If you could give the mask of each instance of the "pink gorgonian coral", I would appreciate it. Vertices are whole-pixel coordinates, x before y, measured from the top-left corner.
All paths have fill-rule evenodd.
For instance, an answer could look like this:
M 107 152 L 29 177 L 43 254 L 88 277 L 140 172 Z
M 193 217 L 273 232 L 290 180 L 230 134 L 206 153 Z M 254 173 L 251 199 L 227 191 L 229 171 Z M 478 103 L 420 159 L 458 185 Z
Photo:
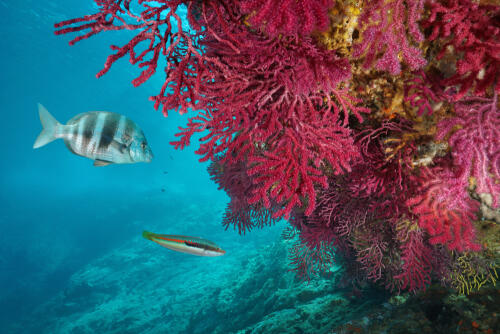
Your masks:
M 198 86 L 198 105 L 203 111 L 188 121 L 188 125 L 177 135 L 180 139 L 172 143 L 179 149 L 188 145 L 193 134 L 200 132 L 208 132 L 201 140 L 200 149 L 196 152 L 202 155 L 202 162 L 223 153 L 225 162 L 232 163 L 244 159 L 248 164 L 248 171 L 256 185 L 249 203 L 254 204 L 260 202 L 269 209 L 272 201 L 280 204 L 283 208 L 274 212 L 274 217 L 288 217 L 294 206 L 304 207 L 308 215 L 314 209 L 316 198 L 316 186 L 326 187 L 325 169 L 330 169 L 337 174 L 350 169 L 350 161 L 358 154 L 347 126 L 351 115 L 362 121 L 361 114 L 369 109 L 356 106 L 357 101 L 348 95 L 346 89 L 338 89 L 337 84 L 350 77 L 350 68 L 347 60 L 338 58 L 333 51 L 323 50 L 316 46 L 311 38 L 300 38 L 292 37 L 273 39 L 253 34 L 244 27 L 238 26 L 230 33 L 241 37 L 243 41 L 236 49 L 209 36 L 203 41 L 207 63 L 215 59 L 210 66 L 212 70 L 206 80 L 202 80 Z
M 404 82 L 405 99 L 410 105 L 417 110 L 417 116 L 430 115 L 442 105 L 442 99 L 446 98 L 444 95 L 442 90 L 438 84 L 439 80 L 434 76 L 427 74 L 422 69 L 413 73 L 413 75 Z
M 280 34 L 285 35 L 308 35 L 315 31 L 326 31 L 329 27 L 329 15 L 328 10 L 334 6 L 335 2 L 331 0 L 241 0 L 241 12 L 247 15 L 246 20 L 250 25 L 266 32 L 269 36 L 274 37 Z
M 481 247 L 476 241 L 476 232 L 473 224 L 479 207 L 478 203 L 471 199 L 467 191 L 468 179 L 461 170 L 449 166 L 445 168 L 438 166 L 431 168 L 423 167 L 419 179 L 421 185 L 416 196 L 408 199 L 406 203 L 414 214 L 420 228 L 426 231 L 430 235 L 429 243 L 434 244 L 443 244 L 450 250 L 465 251 L 478 251 Z
M 466 98 L 455 104 L 455 117 L 444 119 L 438 124 L 436 137 L 439 141 L 447 138 L 450 146 L 454 164 L 460 168 L 462 174 L 461 179 L 468 180 L 473 176 L 475 185 L 475 192 L 479 194 L 489 194 L 492 200 L 490 204 L 494 209 L 500 205 L 500 110 L 498 106 L 498 97 L 496 93 L 492 99 L 473 97 Z
M 408 170 L 410 169 L 410 161 L 416 150 L 414 146 L 410 143 L 397 150 L 393 154 L 389 154 L 392 150 L 391 146 L 384 142 L 392 137 L 397 138 L 405 133 L 410 133 L 414 131 L 411 127 L 409 122 L 397 121 L 388 122 L 386 121 L 376 128 L 368 128 L 357 134 L 357 144 L 360 148 L 361 154 L 361 158 L 357 160 L 355 166 L 349 176 L 351 181 L 349 186 L 356 197 L 367 197 L 374 196 L 378 198 L 390 197 L 393 198 L 409 191 L 410 184 L 407 179 Z
M 369 196 L 360 197 L 349 189 L 359 189 L 350 183 L 360 181 L 351 178 L 349 174 L 335 177 L 330 180 L 328 189 L 319 192 L 316 208 L 309 217 L 300 212 L 294 211 L 289 223 L 297 229 L 303 246 L 310 248 L 313 254 L 325 244 L 335 248 L 335 255 L 357 267 L 357 279 L 381 283 L 391 290 L 399 291 L 403 290 L 416 291 L 424 289 L 430 282 L 430 277 L 433 266 L 431 259 L 434 255 L 432 247 L 428 242 L 423 229 L 414 224 L 407 224 L 408 220 L 403 218 L 409 213 L 404 209 L 406 192 L 402 191 L 392 196 L 395 203 L 387 204 L 387 198 L 380 198 L 378 193 L 373 193 Z M 322 263 L 327 260 L 316 257 L 302 260 L 294 252 L 292 256 L 295 267 L 299 275 L 303 275 L 303 267 L 312 267 L 311 261 L 318 261 Z M 397 180 L 393 180 L 394 188 L 399 188 Z M 389 208 L 390 214 L 383 208 L 386 204 Z
M 254 227 L 261 228 L 267 225 L 272 225 L 277 221 L 271 217 L 274 207 L 269 210 L 263 207 L 261 203 L 254 205 L 248 203 L 251 195 L 255 186 L 251 178 L 247 174 L 247 169 L 246 164 L 243 160 L 232 164 L 224 164 L 218 159 L 210 164 L 208 171 L 213 181 L 218 185 L 219 189 L 223 189 L 231 199 L 226 208 L 223 218 L 222 223 L 226 230 L 232 225 L 240 234 L 244 234 L 248 231 L 252 230 Z
M 444 1 L 430 1 L 430 16 L 422 22 L 423 26 L 432 29 L 429 41 L 440 39 L 443 43 L 438 59 L 448 52 L 458 55 L 455 73 L 450 77 L 443 80 L 444 86 L 461 86 L 454 99 L 458 100 L 470 90 L 477 96 L 484 96 L 487 88 L 494 86 L 495 92 L 500 93 L 500 80 L 498 80 L 500 73 L 500 5 L 481 5 L 477 2 L 470 0 L 446 0 Z
M 353 56 L 358 57 L 364 56 L 364 68 L 371 68 L 375 62 L 375 69 L 387 71 L 395 75 L 400 74 L 401 70 L 401 61 L 403 61 L 409 66 L 411 70 L 416 70 L 424 66 L 426 62 L 422 55 L 421 50 L 417 47 L 412 45 L 412 40 L 417 43 L 423 41 L 423 36 L 419 29 L 417 22 L 422 14 L 424 0 L 396 0 L 392 1 L 380 0 L 366 1 L 362 13 L 359 19 L 359 28 L 361 32 L 361 37 L 359 42 L 355 44 Z
M 326 237 L 313 244 L 309 243 L 304 237 L 304 233 L 307 233 L 302 223 L 309 220 L 299 213 L 298 215 L 293 215 L 290 221 L 291 225 L 283 231 L 282 236 L 285 240 L 293 240 L 295 241 L 293 245 L 289 250 L 289 262 L 290 270 L 295 272 L 296 276 L 303 280 L 309 281 L 312 277 L 329 272 L 335 261 L 335 253 L 333 243 Z M 294 228 L 297 224 L 302 225 L 301 229 Z M 324 232 L 331 234 L 325 228 Z M 298 240 L 293 239 L 298 235 Z M 312 233 L 316 235 L 317 233 Z
M 433 268 L 431 260 L 433 255 L 433 249 L 425 242 L 425 233 L 415 225 L 406 220 L 402 220 L 395 227 L 397 239 L 401 245 L 401 272 L 394 275 L 394 285 L 393 289 L 407 289 L 413 292 L 424 289 L 431 281 L 431 272 Z

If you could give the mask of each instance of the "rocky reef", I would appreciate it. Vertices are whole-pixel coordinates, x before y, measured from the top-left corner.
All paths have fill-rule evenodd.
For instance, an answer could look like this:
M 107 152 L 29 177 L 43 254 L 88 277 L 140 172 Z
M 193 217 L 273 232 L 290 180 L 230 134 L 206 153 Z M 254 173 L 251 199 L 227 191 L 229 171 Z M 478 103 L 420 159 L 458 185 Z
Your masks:
M 496 333 L 500 328 L 496 313 L 500 295 L 497 290 L 490 287 L 464 296 L 436 285 L 416 295 L 408 293 L 392 297 L 388 292 L 373 285 L 367 285 L 356 291 L 342 283 L 344 271 L 341 267 L 333 266 L 328 275 L 312 277 L 310 281 L 300 281 L 289 268 L 288 252 L 294 243 L 280 239 L 253 250 L 245 247 L 229 256 L 226 262 L 198 260 L 154 247 L 140 238 L 135 238 L 84 267 L 72 276 L 69 284 L 53 299 L 42 305 L 13 331 L 49 333 L 179 333 L 433 333 Z

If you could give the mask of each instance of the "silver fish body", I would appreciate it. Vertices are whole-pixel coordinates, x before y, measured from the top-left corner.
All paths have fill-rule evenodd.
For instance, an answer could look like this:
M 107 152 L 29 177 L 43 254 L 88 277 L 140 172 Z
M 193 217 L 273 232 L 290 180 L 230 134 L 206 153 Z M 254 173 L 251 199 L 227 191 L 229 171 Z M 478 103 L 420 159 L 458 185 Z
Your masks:
M 67 147 L 72 153 L 94 160 L 94 166 L 104 166 L 113 163 L 151 162 L 153 155 L 142 130 L 130 119 L 125 116 L 116 113 L 100 111 L 81 113 L 70 119 L 65 126 L 56 121 L 43 106 L 39 104 L 39 115 L 44 128 L 34 144 L 34 148 L 41 147 L 54 140 L 60 138 L 64 140 Z

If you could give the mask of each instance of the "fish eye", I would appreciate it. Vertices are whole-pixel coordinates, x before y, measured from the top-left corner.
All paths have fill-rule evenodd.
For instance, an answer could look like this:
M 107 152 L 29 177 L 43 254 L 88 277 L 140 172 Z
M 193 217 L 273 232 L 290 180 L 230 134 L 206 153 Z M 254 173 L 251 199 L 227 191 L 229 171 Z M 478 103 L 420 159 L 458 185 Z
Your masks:
M 142 142 L 141 145 L 141 149 L 144 150 L 145 150 L 147 144 L 145 143 L 147 142 Z

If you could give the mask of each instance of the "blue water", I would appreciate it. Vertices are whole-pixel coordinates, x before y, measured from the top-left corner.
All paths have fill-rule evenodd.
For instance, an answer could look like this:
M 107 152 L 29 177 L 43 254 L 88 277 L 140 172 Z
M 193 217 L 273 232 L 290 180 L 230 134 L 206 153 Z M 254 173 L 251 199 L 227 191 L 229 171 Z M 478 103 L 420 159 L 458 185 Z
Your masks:
M 95 11 L 92 1 L 25 1 L 1 0 L 0 5 L 2 16 L 0 63 L 2 67 L 0 97 L 2 124 L 0 139 L 2 150 L 0 180 L 0 322 L 0 332 L 72 332 L 64 321 L 86 322 L 83 311 L 69 302 L 64 303 L 65 311 L 58 311 L 64 296 L 75 293 L 75 286 L 96 286 L 87 273 L 95 273 L 99 264 L 105 263 L 107 272 L 97 277 L 117 277 L 117 286 L 130 286 L 137 298 L 152 299 L 151 286 L 141 287 L 151 273 L 156 273 L 159 295 L 174 293 L 180 298 L 188 283 L 195 289 L 197 279 L 223 276 L 225 272 L 240 265 L 247 255 L 276 240 L 282 230 L 282 225 L 255 231 L 243 237 L 232 230 L 224 231 L 220 221 L 228 198 L 210 179 L 206 171 L 207 163 L 199 163 L 194 151 L 197 147 L 196 142 L 183 151 L 175 150 L 168 143 L 173 140 L 177 127 L 185 124 L 188 115 L 180 116 L 173 112 L 166 119 L 147 98 L 159 92 L 163 78 L 163 72 L 160 66 L 157 75 L 139 88 L 134 88 L 131 83 L 140 71 L 123 59 L 114 64 L 108 74 L 99 79 L 94 78 L 110 52 L 109 44 L 125 41 L 131 36 L 121 32 L 100 35 L 72 46 L 67 45 L 71 36 L 54 36 L 53 23 Z M 79 113 L 94 110 L 114 111 L 130 117 L 143 129 L 156 157 L 151 164 L 116 165 L 94 168 L 91 160 L 71 154 L 60 139 L 35 151 L 31 148 L 41 128 L 36 105 L 39 101 L 62 123 Z M 161 233 L 201 236 L 220 244 L 228 253 L 219 258 L 200 258 L 172 252 L 141 238 L 143 229 Z M 186 305 L 171 303 L 168 315 L 186 309 Z M 140 263 L 152 263 L 150 272 L 140 272 Z M 118 303 L 118 295 L 108 291 L 107 298 Z M 134 313 L 132 322 L 140 322 L 142 315 Z M 44 305 L 51 305 L 51 312 L 44 315 Z M 120 260 L 130 254 L 134 255 L 134 261 Z M 80 332 L 92 332 L 91 327 L 80 328 Z M 80 292 L 85 300 L 86 292 L 83 287 Z

